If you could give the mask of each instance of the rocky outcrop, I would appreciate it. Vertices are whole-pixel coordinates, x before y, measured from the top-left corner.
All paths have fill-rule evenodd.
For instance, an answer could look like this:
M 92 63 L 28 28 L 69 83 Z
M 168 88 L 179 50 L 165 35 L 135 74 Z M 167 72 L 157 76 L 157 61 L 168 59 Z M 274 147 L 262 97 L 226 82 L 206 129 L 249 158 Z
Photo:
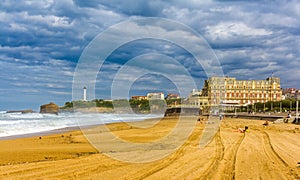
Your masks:
M 47 104 L 40 106 L 40 113 L 47 113 L 54 114 L 58 114 L 59 110 L 59 106 L 52 102 L 48 103 L 50 104 Z

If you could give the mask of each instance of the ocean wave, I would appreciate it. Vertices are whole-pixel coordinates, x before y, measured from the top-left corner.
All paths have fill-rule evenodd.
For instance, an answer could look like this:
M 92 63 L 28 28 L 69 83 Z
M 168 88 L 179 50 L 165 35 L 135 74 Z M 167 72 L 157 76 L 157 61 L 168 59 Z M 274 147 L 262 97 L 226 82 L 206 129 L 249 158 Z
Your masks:
M 82 113 L 60 113 L 57 115 L 46 114 L 34 113 L 22 114 L 8 113 L 0 114 L 0 137 L 25 134 L 36 133 L 58 129 L 68 127 L 79 126 L 94 125 L 111 123 L 116 122 L 137 121 L 150 118 L 159 117 L 156 115 L 145 115 L 125 114 L 119 115 L 121 114 L 102 114 L 96 113 L 92 114 Z
M 18 119 L 37 119 L 44 118 L 43 114 L 37 113 L 24 113 L 26 114 L 18 113 L 7 113 L 7 115 L 6 113 L 7 117 Z

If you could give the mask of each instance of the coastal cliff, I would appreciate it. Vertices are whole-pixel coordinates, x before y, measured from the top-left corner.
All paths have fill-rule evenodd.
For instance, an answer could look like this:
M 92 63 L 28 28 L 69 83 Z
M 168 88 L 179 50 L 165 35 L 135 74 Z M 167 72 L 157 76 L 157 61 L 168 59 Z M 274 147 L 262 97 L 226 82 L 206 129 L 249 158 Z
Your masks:
M 47 113 L 54 114 L 58 114 L 60 108 L 59 107 L 59 106 L 52 102 L 48 103 L 50 104 L 45 104 L 40 106 L 40 113 Z

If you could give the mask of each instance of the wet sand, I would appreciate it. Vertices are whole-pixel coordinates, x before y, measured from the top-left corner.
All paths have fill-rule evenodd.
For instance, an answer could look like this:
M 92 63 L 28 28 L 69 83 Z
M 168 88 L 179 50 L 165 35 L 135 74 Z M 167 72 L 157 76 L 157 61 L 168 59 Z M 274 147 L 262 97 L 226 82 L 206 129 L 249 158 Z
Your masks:
M 71 131 L 55 134 L 5 140 L 0 140 L 0 179 L 186 179 L 300 179 L 300 168 L 297 164 L 300 160 L 300 126 L 292 124 L 271 124 L 266 127 L 262 126 L 264 121 L 226 118 L 222 121 L 220 129 L 206 147 L 200 148 L 199 143 L 207 122 L 194 121 L 195 127 L 192 133 L 180 148 L 165 158 L 156 161 L 145 163 L 134 163 L 118 161 L 106 155 L 105 151 L 95 149 L 88 141 L 79 130 Z M 178 124 L 178 120 L 174 118 L 166 118 L 151 128 L 139 128 L 123 123 L 118 123 L 107 125 L 110 132 L 127 141 L 139 143 L 154 142 L 170 133 Z M 89 134 L 105 133 L 102 126 L 90 128 Z M 249 126 L 249 132 L 243 133 L 236 132 L 238 128 L 242 128 L 245 126 Z M 124 157 L 132 152 L 121 152 Z M 159 153 L 157 148 L 152 154 Z M 112 146 L 108 141 L 107 147 Z M 143 153 L 146 149 L 137 153 Z M 183 124 L 182 130 L 186 129 Z

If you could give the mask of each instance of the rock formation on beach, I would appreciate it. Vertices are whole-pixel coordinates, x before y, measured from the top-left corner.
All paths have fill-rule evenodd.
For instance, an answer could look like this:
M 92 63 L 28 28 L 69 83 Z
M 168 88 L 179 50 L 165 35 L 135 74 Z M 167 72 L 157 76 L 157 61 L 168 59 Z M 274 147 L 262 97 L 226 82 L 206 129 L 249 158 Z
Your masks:
M 40 113 L 44 113 L 57 114 L 59 111 L 59 106 L 52 102 L 48 103 L 50 104 L 45 104 L 40 106 Z

